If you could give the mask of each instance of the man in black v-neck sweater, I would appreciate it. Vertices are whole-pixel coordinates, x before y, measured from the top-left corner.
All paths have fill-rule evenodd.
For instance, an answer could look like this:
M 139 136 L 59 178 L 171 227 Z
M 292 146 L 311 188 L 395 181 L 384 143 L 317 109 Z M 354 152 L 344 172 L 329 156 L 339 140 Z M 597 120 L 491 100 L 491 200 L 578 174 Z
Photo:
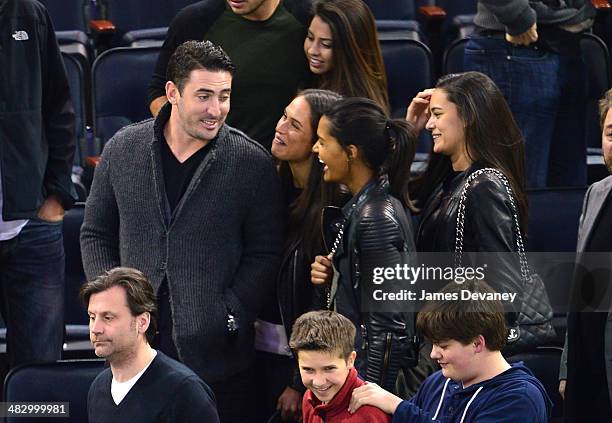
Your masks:
M 149 344 L 156 331 L 156 308 L 155 295 L 151 283 L 139 270 L 128 268 L 114 268 L 84 285 L 81 290 L 81 297 L 87 308 L 90 321 L 90 337 L 97 356 L 106 358 L 110 366 L 99 374 L 91 385 L 88 395 L 88 419 L 90 423 L 121 423 L 150 422 L 179 423 L 200 421 L 210 423 L 219 423 L 214 397 L 209 387 L 192 371 L 184 365 L 151 348 Z

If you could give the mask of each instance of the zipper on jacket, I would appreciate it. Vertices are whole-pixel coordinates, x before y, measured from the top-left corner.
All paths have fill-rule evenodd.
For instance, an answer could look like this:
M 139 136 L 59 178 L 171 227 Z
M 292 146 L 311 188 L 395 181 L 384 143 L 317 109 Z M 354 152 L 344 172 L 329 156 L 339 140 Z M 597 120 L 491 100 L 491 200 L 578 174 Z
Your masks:
M 387 372 L 387 370 L 389 366 L 391 347 L 392 338 L 392 334 L 388 332 L 386 335 L 385 344 L 385 351 L 383 361 L 383 367 L 381 372 L 380 377 L 379 385 L 383 386 L 384 376 Z
M 362 350 L 366 350 L 368 345 L 367 338 L 367 330 L 365 324 L 361 324 L 360 327 L 361 328 L 362 340 L 361 348 Z

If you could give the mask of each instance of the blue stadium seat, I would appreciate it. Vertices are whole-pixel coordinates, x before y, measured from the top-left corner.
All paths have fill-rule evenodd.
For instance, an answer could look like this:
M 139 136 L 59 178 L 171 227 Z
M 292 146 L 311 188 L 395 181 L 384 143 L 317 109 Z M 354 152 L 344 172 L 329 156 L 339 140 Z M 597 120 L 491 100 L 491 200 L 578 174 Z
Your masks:
M 88 421 L 87 410 L 87 396 L 89 388 L 94 379 L 104 368 L 105 360 L 63 360 L 55 362 L 25 365 L 12 369 L 7 376 L 4 383 L 4 394 L 3 401 L 19 403 L 28 402 L 69 402 L 69 417 L 46 418 L 6 417 L 6 423 L 35 423 L 39 421 L 65 423 L 82 423 Z
M 376 20 L 376 26 L 379 37 L 386 38 L 407 38 L 416 40 L 425 43 L 425 37 L 421 30 L 419 23 L 415 20 Z
M 442 61 L 442 70 L 441 74 L 443 75 L 463 72 L 464 50 L 468 41 L 467 37 L 466 38 L 458 39 L 449 44 L 445 50 Z
M 64 31 L 55 31 L 56 39 L 61 51 L 64 52 L 69 53 L 75 56 L 82 62 L 84 66 L 89 66 L 91 57 L 92 57 L 93 46 L 86 33 L 80 30 L 64 30 Z
M 469 28 L 470 33 L 473 28 L 472 22 L 474 15 L 476 12 L 477 0 L 436 0 L 435 2 L 437 6 L 442 7 L 446 13 L 446 17 L 441 29 L 442 39 L 445 44 L 447 44 L 459 37 L 464 37 L 469 34 L 465 30 Z
M 576 249 L 578 224 L 586 188 L 548 188 L 544 189 L 528 189 L 529 213 L 528 234 L 526 246 L 528 252 L 574 252 Z
M 574 269 L 574 253 L 576 249 L 578 225 L 586 188 L 549 188 L 547 189 L 531 189 L 527 191 L 529 207 L 528 233 L 526 240 L 526 248 L 530 255 L 529 263 L 545 283 L 550 300 L 554 310 L 565 310 L 568 303 Z M 557 336 L 556 343 L 562 346 L 567 323 L 565 313 L 555 311 L 553 322 Z
M 432 85 L 432 77 L 431 52 L 426 45 L 409 37 L 403 37 L 383 33 L 379 34 L 382 53 L 388 80 L 388 89 L 393 117 L 404 117 L 407 106 L 412 98 L 420 91 Z
M 74 107 L 76 120 L 76 132 L 77 150 L 75 154 L 74 165 L 78 166 L 82 166 L 82 153 L 80 150 L 80 145 L 79 140 L 83 139 L 85 134 L 86 116 L 85 85 L 85 76 L 83 67 L 80 61 L 70 54 L 65 52 L 61 52 L 69 84 L 71 99 Z
M 379 33 L 379 37 L 388 81 L 388 90 L 392 116 L 398 118 L 404 118 L 407 107 L 412 98 L 420 91 L 433 85 L 433 74 L 431 53 L 428 47 L 424 44 L 407 36 L 399 35 L 395 33 Z M 423 133 L 419 141 L 418 153 L 428 153 L 431 149 L 431 139 L 428 133 Z
M 73 208 L 67 211 L 64 217 L 63 226 L 63 241 L 65 253 L 65 323 L 71 325 L 88 325 L 87 312 L 78 297 L 78 292 L 82 284 L 86 282 L 86 278 L 84 273 L 80 245 L 80 228 L 83 222 L 84 214 L 84 203 L 76 203 Z
M 113 45 L 121 45 L 121 40 L 124 34 L 130 31 L 153 28 L 167 27 L 174 15 L 172 2 L 164 1 L 138 0 L 106 0 L 108 13 L 107 18 L 115 25 L 116 29 Z
M 82 3 L 83 5 L 83 0 L 38 0 L 46 6 L 56 31 L 67 31 L 78 30 L 83 32 L 87 32 L 87 27 L 84 18 Z
M 92 74 L 93 108 L 96 136 L 100 138 L 103 145 L 119 129 L 126 125 L 146 119 L 150 117 L 147 101 L 147 87 L 156 63 L 160 48 L 154 47 L 120 47 L 106 51 L 97 58 L 93 65 Z
M 377 20 L 411 20 L 415 19 L 415 6 L 413 0 L 363 0 L 369 7 Z

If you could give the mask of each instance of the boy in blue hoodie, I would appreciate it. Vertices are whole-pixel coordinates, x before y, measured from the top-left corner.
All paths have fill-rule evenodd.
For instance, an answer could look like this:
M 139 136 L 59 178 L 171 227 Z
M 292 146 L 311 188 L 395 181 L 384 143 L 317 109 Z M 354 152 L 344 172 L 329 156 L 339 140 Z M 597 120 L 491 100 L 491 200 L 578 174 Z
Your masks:
M 522 363 L 510 365 L 501 354 L 507 335 L 503 307 L 498 300 L 465 301 L 457 299 L 429 302 L 417 316 L 417 329 L 434 344 L 430 356 L 440 364 L 441 369 L 427 378 L 412 399 L 404 400 L 372 383 L 354 389 L 349 411 L 353 412 L 363 405 L 373 405 L 393 415 L 393 423 L 441 422 L 446 423 L 480 423 L 519 422 L 546 423 L 550 414 L 551 402 L 543 386 Z M 460 290 L 482 293 L 495 293 L 488 285 L 481 281 L 469 281 L 461 285 L 453 283 L 443 290 L 447 298 L 461 298 Z

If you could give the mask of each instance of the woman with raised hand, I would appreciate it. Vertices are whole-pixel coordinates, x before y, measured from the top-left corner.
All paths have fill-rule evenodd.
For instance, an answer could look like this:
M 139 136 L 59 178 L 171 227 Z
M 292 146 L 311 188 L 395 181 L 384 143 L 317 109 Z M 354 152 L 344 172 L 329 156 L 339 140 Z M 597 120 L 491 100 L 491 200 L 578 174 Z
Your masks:
M 369 8 L 362 0 L 321 0 L 314 5 L 314 16 L 310 24 L 304 44 L 304 50 L 312 73 L 316 76 L 315 86 L 337 92 L 346 97 L 364 97 L 375 101 L 387 111 L 389 111 L 387 80 L 374 17 Z
M 414 314 L 401 311 L 379 312 L 374 303 L 362 304 L 362 293 L 373 289 L 374 283 L 372 271 L 376 268 L 394 268 L 411 262 L 415 250 L 409 210 L 412 206 L 407 189 L 410 168 L 415 152 L 416 139 L 411 126 L 404 120 L 389 119 L 381 106 L 371 100 L 363 98 L 349 98 L 336 103 L 319 121 L 317 142 L 313 148 L 324 165 L 323 176 L 325 183 L 337 183 L 348 187 L 353 197 L 334 217 L 330 215 L 335 209 L 325 208 L 323 217 L 324 235 L 329 250 L 327 255 L 318 255 L 312 265 L 311 279 L 314 284 L 326 284 L 329 288 L 327 306 L 348 317 L 358 327 L 356 339 L 357 369 L 366 380 L 376 382 L 393 391 L 399 369 L 413 364 L 416 353 L 414 322 Z
M 415 203 L 422 211 L 416 238 L 417 250 L 421 252 L 456 252 L 459 241 L 462 241 L 462 252 L 501 253 L 516 252 L 518 230 L 525 237 L 527 221 L 527 200 L 525 192 L 525 171 L 524 142 L 520 131 L 500 90 L 489 77 L 476 71 L 443 76 L 434 88 L 418 93 L 409 106 L 406 119 L 419 131 L 426 129 L 432 133 L 433 147 L 426 172 L 413 182 Z M 519 261 L 515 254 L 487 255 L 493 261 L 486 269 L 486 277 L 498 292 L 521 292 L 521 277 Z M 463 224 L 457 232 L 457 225 L 463 189 L 469 178 L 470 183 L 463 202 L 464 207 L 459 217 Z
M 300 407 L 304 388 L 287 343 L 295 319 L 305 312 L 314 309 L 315 293 L 309 279 L 310 266 L 315 256 L 323 247 L 321 232 L 321 210 L 327 205 L 341 205 L 343 197 L 337 184 L 323 184 L 322 165 L 311 150 L 318 137 L 316 133 L 320 116 L 341 99 L 340 95 L 327 90 L 309 89 L 299 93 L 285 109 L 277 124 L 271 151 L 279 163 L 279 173 L 288 204 L 288 228 L 282 262 L 276 286 L 276 295 L 271 296 L 257 323 L 256 345 L 259 369 L 267 375 L 265 383 L 260 392 L 263 397 L 260 402 L 264 409 L 261 417 L 266 419 L 278 408 L 284 421 L 297 420 L 301 417 Z

